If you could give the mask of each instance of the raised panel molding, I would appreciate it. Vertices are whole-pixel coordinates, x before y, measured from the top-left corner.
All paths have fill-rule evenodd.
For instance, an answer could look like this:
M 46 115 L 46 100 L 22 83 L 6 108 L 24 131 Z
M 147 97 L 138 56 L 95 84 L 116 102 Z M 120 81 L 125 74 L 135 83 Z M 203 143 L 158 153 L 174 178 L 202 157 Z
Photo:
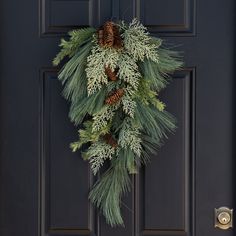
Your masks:
M 39 200 L 40 223 L 40 236 L 63 234 L 68 235 L 74 234 L 79 235 L 95 235 L 98 220 L 94 212 L 90 203 L 86 200 L 88 204 L 84 204 L 84 199 L 87 198 L 87 194 L 93 183 L 93 176 L 88 166 L 83 164 L 82 158 L 78 156 L 72 156 L 69 147 L 70 140 L 65 140 L 68 135 L 64 135 L 61 133 L 72 133 L 74 127 L 69 127 L 70 122 L 66 120 L 68 112 L 65 112 L 67 105 L 61 95 L 61 86 L 57 78 L 58 69 L 44 68 L 40 70 L 40 95 L 41 93 L 40 103 L 40 174 L 39 178 L 40 182 Z M 55 119 L 59 112 L 63 116 L 60 120 L 65 120 L 64 124 L 59 125 L 59 122 Z M 64 168 L 66 173 L 70 173 L 71 177 L 63 173 Z M 67 181 L 71 178 L 76 179 L 76 181 Z M 71 220 L 68 222 L 67 217 Z M 61 145 L 65 142 L 65 146 Z M 76 164 L 76 168 L 72 167 Z M 60 149 L 58 151 L 53 149 Z M 78 172 L 82 172 L 80 175 Z
M 135 203 L 135 235 L 151 235 L 160 236 L 164 235 L 169 236 L 175 235 L 184 236 L 195 236 L 195 88 L 195 68 L 189 68 L 177 73 L 174 77 L 173 86 L 171 85 L 167 88 L 173 96 L 180 93 L 179 88 L 182 92 L 182 96 L 172 99 L 175 100 L 172 104 L 177 106 L 176 111 L 182 115 L 182 120 L 178 120 L 178 127 L 175 135 L 170 137 L 169 141 L 158 151 L 159 157 L 153 156 L 150 164 L 140 170 L 140 175 L 135 176 L 135 191 L 134 195 Z M 171 100 L 170 94 L 167 94 L 168 101 Z M 172 109 L 171 104 L 167 104 L 167 108 Z M 181 139 L 179 144 L 175 139 Z M 161 199 L 168 205 L 163 205 Z M 173 145 L 177 145 L 177 150 Z M 166 174 L 169 178 L 164 178 Z M 170 147 L 174 147 L 172 151 Z M 174 111 L 171 112 L 176 115 Z
M 163 36 L 191 36 L 195 35 L 195 0 L 115 0 L 40 0 L 40 36 L 43 37 L 48 36 L 48 37 L 65 35 L 69 30 L 91 26 L 97 27 L 107 20 L 113 19 L 114 15 L 119 19 L 129 21 L 135 17 L 141 20 L 144 25 L 148 27 L 149 31 L 153 34 L 157 34 Z M 118 5 L 116 1 L 120 1 Z
M 51 36 L 59 36 L 64 35 L 70 30 L 77 28 L 82 28 L 90 26 L 98 27 L 103 22 L 112 18 L 112 0 L 40 0 L 40 37 Z
M 88 27 L 89 25 L 93 25 L 97 14 L 94 10 L 95 8 L 94 4 L 96 3 L 96 0 L 40 0 L 40 36 L 55 36 L 64 34 L 68 31 L 75 28 L 79 28 Z
M 143 23 L 149 30 L 152 34 L 156 34 L 166 36 L 195 36 L 195 0 L 174 0 L 176 1 L 170 0 L 136 0 L 136 15 Z M 158 6 L 162 6 L 159 9 Z

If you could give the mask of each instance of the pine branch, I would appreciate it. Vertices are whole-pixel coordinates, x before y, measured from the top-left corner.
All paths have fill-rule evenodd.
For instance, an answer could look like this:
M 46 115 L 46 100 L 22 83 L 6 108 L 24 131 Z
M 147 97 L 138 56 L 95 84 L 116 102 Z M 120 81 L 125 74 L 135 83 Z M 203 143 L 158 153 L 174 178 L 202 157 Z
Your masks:
M 136 102 L 133 100 L 131 96 L 126 93 L 125 97 L 124 95 L 121 101 L 123 108 L 124 113 L 128 115 L 133 118 L 135 113 Z
M 119 144 L 121 148 L 127 149 L 128 148 L 134 152 L 139 158 L 140 156 L 142 151 L 140 134 L 139 129 L 138 127 L 133 127 L 130 118 L 125 118 L 122 124 L 119 134 L 118 144 Z
M 134 152 L 129 148 L 127 148 L 120 151 L 124 151 L 123 152 L 122 156 L 125 157 L 126 161 L 126 167 L 130 175 L 131 174 L 137 174 L 138 172 L 138 166 L 140 166 L 141 161 L 140 157 L 136 156 Z
M 84 144 L 91 142 L 91 143 L 98 142 L 99 139 L 106 134 L 109 133 L 111 124 L 109 124 L 102 129 L 97 132 L 93 132 L 92 130 L 93 126 L 92 127 L 93 123 L 91 120 L 87 120 L 89 121 L 84 122 L 84 128 L 79 130 L 78 132 L 79 134 L 79 141 L 75 142 L 71 144 L 71 147 L 73 151 L 74 152 L 81 148 Z
M 72 103 L 70 107 L 69 116 L 71 120 L 71 121 L 75 123 L 75 125 L 79 125 L 84 119 L 86 115 L 93 115 L 100 111 L 104 105 L 104 102 L 106 94 L 106 89 L 104 88 L 92 95 L 87 97 L 85 97 Z
M 139 69 L 137 64 L 130 55 L 124 53 L 120 56 L 119 63 L 118 61 L 119 68 L 118 75 L 121 80 L 123 80 L 131 86 L 133 90 L 137 90 L 139 84 L 140 78 L 141 80 L 141 75 L 138 69 Z
M 96 132 L 107 126 L 108 124 L 111 120 L 114 114 L 115 114 L 116 106 L 105 105 L 99 112 L 97 112 L 93 117 L 93 126 L 92 131 L 95 132 Z
M 134 60 L 137 61 L 144 61 L 145 58 L 149 59 L 157 63 L 158 63 L 159 57 L 159 55 L 155 51 L 159 48 L 160 44 L 155 43 L 147 31 L 146 27 L 145 27 L 136 19 L 134 19 L 129 25 L 121 36 L 124 38 L 124 45 L 125 49 L 129 55 L 131 55 Z
M 90 55 L 88 56 L 87 61 L 86 75 L 88 79 L 88 85 L 87 83 L 88 90 L 88 94 L 90 95 L 101 89 L 103 86 L 108 84 L 108 77 L 105 71 L 105 68 L 108 67 L 113 71 L 118 67 L 118 63 L 120 55 L 121 52 L 113 48 L 103 48 L 98 45 L 96 41 L 95 40 L 95 45 L 92 50 Z
M 135 99 L 137 99 L 141 101 L 145 106 L 147 106 L 151 104 L 155 106 L 159 111 L 163 111 L 165 108 L 165 104 L 158 99 L 157 96 L 158 96 L 157 92 L 152 90 L 150 84 L 151 86 L 151 81 L 143 79 L 144 80 L 141 80 L 137 91 L 135 94 Z
M 87 80 L 86 76 L 85 69 L 87 65 L 86 61 L 92 47 L 92 43 L 90 42 L 81 47 L 80 51 L 75 54 L 66 64 L 59 73 L 59 77 L 58 75 L 59 80 L 61 80 L 64 85 L 63 95 L 64 95 L 67 100 L 71 100 L 72 101 L 72 105 L 83 98 L 87 97 Z
M 169 74 L 174 72 L 176 70 L 181 68 L 183 64 L 180 57 L 178 52 L 172 51 L 167 49 L 159 48 L 158 47 L 157 52 L 159 56 L 159 60 L 158 63 L 146 59 L 142 62 L 139 62 L 139 67 L 144 78 L 145 79 L 151 82 L 151 84 L 155 90 L 159 91 L 164 88 L 165 88 L 169 81 Z
M 155 139 L 156 139 L 156 143 L 161 143 L 162 139 L 167 137 L 167 133 L 169 132 L 173 132 L 175 130 L 176 126 L 176 121 L 172 115 L 166 111 L 160 111 L 155 107 L 152 105 L 146 106 L 139 101 L 137 101 L 137 103 L 135 115 L 135 121 L 141 128 L 142 126 L 141 132 Z
M 115 160 L 113 160 L 112 165 L 102 176 L 100 180 L 95 184 L 89 195 L 90 199 L 95 206 L 101 210 L 105 217 L 108 224 L 109 224 L 113 227 L 119 225 L 124 226 L 123 219 L 122 219 L 120 207 L 121 207 L 121 198 L 124 193 L 130 190 L 130 181 L 128 172 L 126 167 L 126 163 L 123 157 L 119 154 Z
M 114 148 L 110 145 L 104 142 L 100 141 L 99 141 L 91 144 L 91 145 L 86 152 L 83 153 L 83 156 L 85 160 L 89 160 L 89 162 L 91 165 L 91 170 L 92 170 L 94 175 L 96 175 L 100 168 L 104 163 L 107 160 L 111 160 L 113 157 L 115 153 L 115 148 Z
M 67 41 L 64 39 L 62 39 L 60 45 L 58 45 L 62 48 L 61 50 L 54 59 L 53 61 L 53 65 L 55 66 L 59 65 L 59 64 L 66 56 L 71 57 L 77 52 L 79 48 L 84 42 L 89 40 L 95 32 L 96 30 L 93 28 L 85 28 L 81 29 L 75 30 L 69 32 L 70 39 Z

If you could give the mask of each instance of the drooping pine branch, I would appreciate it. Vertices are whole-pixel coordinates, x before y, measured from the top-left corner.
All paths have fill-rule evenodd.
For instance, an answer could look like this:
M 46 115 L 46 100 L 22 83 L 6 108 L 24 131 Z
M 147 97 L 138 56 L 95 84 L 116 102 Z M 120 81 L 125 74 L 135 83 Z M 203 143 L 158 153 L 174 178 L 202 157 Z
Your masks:
M 80 29 L 71 31 L 67 34 L 71 37 L 70 38 L 67 42 L 65 39 L 61 39 L 61 42 L 59 46 L 61 47 L 61 50 L 54 59 L 53 62 L 53 63 L 56 67 L 66 56 L 71 57 L 75 54 L 81 45 L 90 38 L 91 38 L 94 33 L 96 30 L 93 28 L 87 28 L 83 29 Z
M 100 180 L 95 184 L 89 195 L 89 198 L 96 207 L 101 210 L 105 217 L 108 224 L 112 226 L 124 225 L 124 223 L 121 214 L 121 199 L 123 194 L 130 190 L 130 181 L 129 174 L 126 167 L 126 162 L 124 158 L 119 153 L 117 158 L 113 161 L 111 167 L 102 175 Z

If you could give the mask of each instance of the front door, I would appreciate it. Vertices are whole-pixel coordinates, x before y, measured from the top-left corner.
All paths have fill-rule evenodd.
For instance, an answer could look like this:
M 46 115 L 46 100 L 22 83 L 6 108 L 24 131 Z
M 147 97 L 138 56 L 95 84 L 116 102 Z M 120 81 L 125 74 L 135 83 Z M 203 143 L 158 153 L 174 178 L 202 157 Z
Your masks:
M 234 229 L 223 230 L 214 227 L 214 209 L 223 206 L 234 208 L 235 188 L 234 172 L 235 144 L 234 106 L 235 28 L 236 17 L 234 0 L 52 0 L 1 0 L 0 8 L 0 140 L 0 236 L 54 236 L 58 235 L 97 236 L 139 236 L 143 235 L 166 236 L 178 235 L 185 236 L 235 236 Z M 87 199 L 88 192 L 94 180 L 87 164 L 81 158 L 79 152 L 72 154 L 68 144 L 77 139 L 77 131 L 68 118 L 68 104 L 61 96 L 62 86 L 57 80 L 58 68 L 53 68 L 51 62 L 57 51 L 60 38 L 73 28 L 102 25 L 106 20 L 113 18 L 130 21 L 135 17 L 139 18 L 154 36 L 166 39 L 170 46 L 178 45 L 177 50 L 183 52 L 185 64 L 184 69 L 176 73 L 171 84 L 161 95 L 167 105 L 167 109 L 178 118 L 178 128 L 175 135 L 171 135 L 159 152 L 152 158 L 151 162 L 132 179 L 133 184 L 132 192 L 123 199 L 122 210 L 126 228 L 110 228 L 89 203 Z

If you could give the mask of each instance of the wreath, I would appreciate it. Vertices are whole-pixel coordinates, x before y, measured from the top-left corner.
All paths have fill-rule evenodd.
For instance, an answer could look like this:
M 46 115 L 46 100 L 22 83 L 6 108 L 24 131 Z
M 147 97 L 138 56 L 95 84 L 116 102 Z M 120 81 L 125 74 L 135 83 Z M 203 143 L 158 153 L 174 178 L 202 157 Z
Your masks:
M 169 82 L 169 74 L 180 68 L 182 64 L 181 58 L 177 52 L 163 46 L 163 41 L 159 38 L 152 37 L 138 20 L 134 19 L 131 23 L 108 21 L 98 29 L 90 27 L 71 31 L 69 40 L 62 39 L 60 44 L 61 50 L 52 62 L 56 67 L 65 57 L 69 58 L 60 71 L 58 77 L 64 86 L 63 94 L 66 99 L 70 101 L 70 107 L 69 116 L 71 120 L 78 128 L 79 140 L 70 144 L 73 152 L 82 148 L 82 158 L 89 162 L 94 175 L 98 174 L 103 166 L 102 173 L 89 193 L 89 199 L 104 215 L 108 224 L 112 226 L 124 225 L 120 209 L 122 195 L 131 188 L 130 175 L 137 174 L 140 166 L 147 163 L 152 155 L 156 152 L 169 132 L 173 132 L 176 126 L 175 118 L 165 110 L 165 104 L 157 98 L 159 93 Z

